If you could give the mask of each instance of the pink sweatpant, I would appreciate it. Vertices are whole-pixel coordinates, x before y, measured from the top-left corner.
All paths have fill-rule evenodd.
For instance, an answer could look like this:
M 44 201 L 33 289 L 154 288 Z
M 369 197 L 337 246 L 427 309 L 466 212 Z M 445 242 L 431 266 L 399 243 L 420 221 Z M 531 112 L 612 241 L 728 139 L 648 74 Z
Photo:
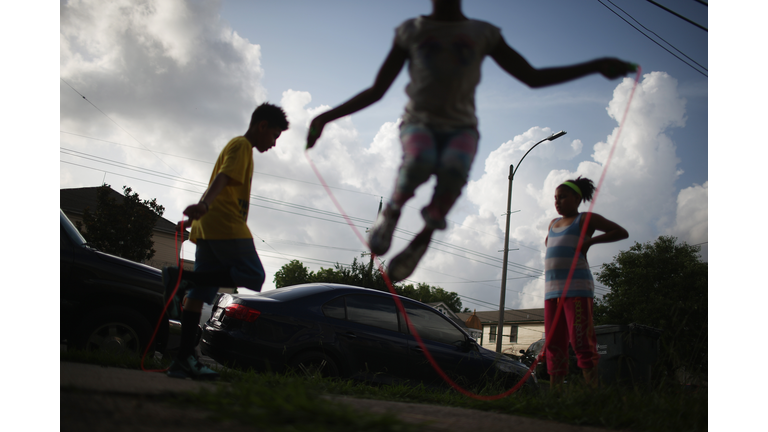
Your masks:
M 576 355 L 578 367 L 584 369 L 596 367 L 598 362 L 599 356 L 596 349 L 597 343 L 592 317 L 593 299 L 585 297 L 574 297 L 564 299 L 563 309 L 555 328 L 551 328 L 560 299 L 545 300 L 545 333 L 549 343 L 546 353 L 547 368 L 550 375 L 566 375 L 568 371 L 568 345 L 569 341 Z

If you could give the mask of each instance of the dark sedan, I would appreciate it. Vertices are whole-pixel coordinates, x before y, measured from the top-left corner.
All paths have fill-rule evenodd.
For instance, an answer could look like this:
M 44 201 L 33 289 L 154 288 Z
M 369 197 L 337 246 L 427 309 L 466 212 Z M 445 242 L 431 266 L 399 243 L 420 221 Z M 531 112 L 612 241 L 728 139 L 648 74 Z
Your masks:
M 225 365 L 264 371 L 280 372 L 291 369 L 333 377 L 341 377 L 387 383 L 404 382 L 438 384 L 442 382 L 409 329 L 391 294 L 375 290 L 335 284 L 307 284 L 273 290 L 254 295 L 220 295 L 211 318 L 203 327 L 201 346 L 202 353 Z M 461 385 L 470 387 L 491 380 L 510 387 L 528 371 L 523 364 L 481 347 L 466 333 L 437 310 L 414 300 L 399 297 L 409 319 L 422 339 L 427 350 L 447 375 Z M 529 388 L 537 388 L 535 374 L 525 382 Z
M 60 209 L 60 332 L 62 342 L 66 341 L 67 347 L 86 350 L 99 350 L 139 354 L 143 353 L 161 316 L 163 308 L 163 288 L 160 270 L 99 251 L 89 245 L 64 213 Z M 169 338 L 169 319 L 163 314 L 154 343 L 150 350 L 163 352 Z

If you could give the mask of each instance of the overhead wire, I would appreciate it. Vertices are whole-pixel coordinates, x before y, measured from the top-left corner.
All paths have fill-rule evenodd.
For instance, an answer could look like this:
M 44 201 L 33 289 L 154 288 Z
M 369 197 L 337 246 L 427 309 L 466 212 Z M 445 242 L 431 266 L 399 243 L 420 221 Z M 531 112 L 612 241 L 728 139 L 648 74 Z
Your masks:
M 144 174 L 156 176 L 166 179 L 197 186 L 204 189 L 206 184 L 182 178 L 174 178 L 174 176 L 138 167 L 135 169 Z M 250 202 L 251 206 L 277 211 L 318 220 L 339 224 L 346 224 L 346 222 L 339 220 L 333 220 L 285 210 L 257 204 Z M 133 179 L 188 192 L 199 193 L 201 190 L 192 190 L 156 182 L 111 171 L 103 171 L 114 175 L 118 175 Z M 530 275 L 518 271 L 513 268 L 507 269 L 512 272 L 525 275 L 518 278 L 509 278 L 506 280 L 511 280 L 529 278 L 541 278 L 543 275 L 543 271 L 527 267 L 532 270 L 538 272 L 538 274 Z M 497 268 L 501 268 L 501 265 L 496 265 L 450 252 L 435 248 L 438 251 L 449 254 Z M 134 166 L 120 163 L 104 158 L 93 156 L 98 162 L 105 163 L 100 160 L 105 160 L 113 163 L 109 165 L 118 166 L 125 169 L 134 170 Z M 301 207 L 307 211 L 318 210 L 313 208 L 271 199 L 264 199 L 279 205 L 291 205 Z M 541 298 L 544 297 L 518 290 L 507 288 L 507 292 L 515 294 L 528 295 Z M 277 253 L 285 256 L 288 261 L 292 258 L 310 259 L 311 258 L 292 255 L 286 255 L 269 245 Z M 66 161 L 60 162 L 95 170 L 102 171 L 102 169 L 90 167 Z M 474 281 L 465 279 L 463 283 L 482 283 L 487 281 Z M 331 261 L 312 259 L 318 263 L 335 263 Z M 340 217 L 340 216 L 326 211 L 322 211 L 326 215 Z M 257 200 L 265 198 L 252 194 L 252 198 Z M 372 223 L 373 221 L 357 218 L 364 223 Z M 74 151 L 73 156 L 81 157 L 80 152 Z M 442 271 L 434 271 L 446 276 L 451 276 Z M 355 225 L 359 228 L 364 228 L 368 225 Z M 517 263 L 508 262 L 511 267 Z M 596 289 L 604 288 L 596 284 Z M 498 290 L 498 286 L 488 286 Z M 71 151 L 71 150 L 63 148 L 64 150 Z M 470 252 L 474 252 L 468 249 L 465 249 Z M 428 268 L 421 266 L 426 270 Z M 408 231 L 397 229 L 400 231 Z M 480 255 L 486 254 L 476 253 Z M 125 168 L 126 166 L 132 168 Z M 85 158 L 91 160 L 90 158 Z
M 203 189 L 207 187 L 207 183 L 187 179 L 105 158 L 74 150 L 61 147 L 61 152 L 70 156 L 78 157 L 95 162 L 117 167 L 123 169 L 132 170 L 147 175 L 159 177 L 167 180 L 196 186 Z M 62 81 L 85 100 L 124 131 L 144 148 L 141 148 L 64 131 L 59 131 L 62 133 L 141 150 L 148 151 L 152 154 L 177 174 L 178 173 L 142 143 L 135 138 L 77 90 L 62 79 Z M 463 255 L 438 249 L 438 251 L 499 268 L 499 266 L 465 256 L 472 255 L 482 259 L 488 259 L 492 261 L 500 261 L 497 257 L 485 254 L 434 239 L 434 243 L 464 253 Z M 273 204 L 281 205 L 298 210 L 316 213 L 331 217 L 343 217 L 337 213 L 251 194 L 251 198 Z M 250 202 L 251 206 L 273 210 L 334 223 L 346 223 L 338 220 L 332 220 L 260 205 Z M 522 274 L 524 278 L 540 277 L 543 271 L 512 262 L 508 262 L 508 266 L 510 266 L 537 273 L 536 275 L 529 275 L 508 267 L 509 271 Z M 112 174 L 163 186 L 191 192 L 200 192 L 200 190 L 194 191 L 147 180 L 118 173 L 110 172 Z M 342 215 L 352 227 L 352 219 L 359 223 L 370 224 L 371 220 Z M 62 160 L 61 162 L 90 169 L 107 172 L 103 170 Z M 273 176 L 293 181 L 316 185 L 316 183 L 303 181 L 279 176 Z M 183 158 L 209 164 L 210 162 L 164 153 L 170 156 Z M 259 237 L 266 244 L 278 254 L 288 257 Z M 353 191 L 322 185 L 327 189 L 340 189 L 345 191 L 362 193 L 358 191 Z M 528 293 L 506 289 L 519 294 L 532 295 Z M 415 234 L 408 231 L 397 229 L 408 234 Z M 353 225 L 359 228 L 368 228 L 360 225 Z M 331 262 L 322 260 L 315 260 L 321 262 Z M 375 196 L 380 195 L 368 194 Z
M 85 158 L 96 158 L 100 159 L 109 165 L 116 166 L 123 168 L 127 167 L 133 167 L 148 174 L 155 173 L 160 176 L 186 183 L 199 185 L 202 187 L 207 187 L 207 183 L 199 182 L 186 179 L 174 179 L 166 174 L 151 170 L 96 156 L 70 149 L 62 148 L 68 152 L 76 153 Z M 501 262 L 503 261 L 499 258 L 484 254 L 465 248 L 442 242 L 435 240 L 435 244 L 442 244 L 450 248 L 461 251 L 470 255 L 483 255 L 485 258 Z M 117 145 L 140 150 L 149 151 L 149 149 L 130 146 L 110 141 L 64 131 L 59 131 L 66 134 Z M 264 175 L 317 186 L 322 186 L 317 183 L 299 180 L 281 176 L 254 171 L 254 174 Z M 472 230 L 476 232 L 502 240 L 502 238 L 455 222 L 452 222 L 459 228 Z M 214 164 L 209 162 L 168 153 L 156 152 L 170 156 L 182 158 L 212 165 Z M 328 187 L 332 189 L 365 194 L 378 197 L 379 195 L 330 186 Z M 525 266 L 512 262 L 508 262 L 509 266 L 525 269 Z M 529 247 L 513 241 L 512 242 L 528 249 L 539 251 L 538 249 Z M 397 230 L 410 235 L 415 233 L 398 228 Z M 373 222 L 366 219 L 361 219 L 357 222 L 368 223 Z M 254 199 L 269 200 L 269 198 L 254 196 Z M 338 217 L 338 213 L 328 212 L 329 215 Z M 541 271 L 539 269 L 526 269 L 535 272 Z M 281 201 L 280 201 L 282 205 L 289 205 Z
M 206 183 L 175 176 L 101 157 L 62 147 L 61 153 L 132 171 L 198 187 L 202 190 L 207 187 Z M 338 213 L 323 210 L 303 205 L 252 194 L 251 196 L 254 200 L 321 215 L 338 219 L 332 220 L 276 208 L 251 202 L 253 206 L 301 216 L 311 217 L 316 219 L 339 224 L 344 223 Z M 470 249 L 435 240 L 434 243 L 459 252 L 466 253 L 467 257 L 446 250 L 436 249 L 452 255 L 466 258 L 473 261 L 499 268 L 502 261 L 500 258 L 474 251 Z M 532 276 L 517 270 L 515 268 L 539 274 L 542 270 L 536 269 L 512 262 L 508 262 L 509 269 L 516 273 Z M 352 221 L 367 225 L 372 224 L 373 220 L 349 216 Z M 415 234 L 409 231 L 397 228 L 397 231 L 407 234 Z M 88 167 L 66 161 L 62 162 L 78 166 Z M 489 260 L 497 264 L 490 263 L 481 260 Z M 365 228 L 365 225 L 356 225 L 360 228 Z M 110 170 L 110 174 L 120 175 Z M 129 178 L 137 179 L 139 178 L 127 176 Z M 182 189 L 191 192 L 195 192 L 188 189 Z M 480 260 L 471 257 L 482 258 Z M 161 185 L 161 183 L 151 182 Z
M 119 128 L 157 158 L 159 160 L 170 169 L 177 174 L 180 174 L 175 170 L 162 159 L 158 156 L 150 149 L 130 133 L 92 102 L 84 95 L 82 94 L 76 89 L 62 78 L 59 79 L 79 95 L 87 102 L 111 121 Z
M 662 45 L 657 41 L 650 37 L 641 30 L 636 27 L 628 21 L 618 13 L 605 4 L 602 0 L 597 0 L 597 1 L 624 21 L 629 25 L 642 34 L 647 38 L 672 55 L 699 73 L 708 78 L 708 75 L 695 67 Z M 671 46 L 677 51 L 687 58 L 691 59 L 666 41 L 664 42 Z M 702 66 L 698 63 L 694 61 L 698 66 L 706 70 L 708 70 Z M 636 22 L 638 21 L 633 18 L 627 13 L 622 10 L 626 14 Z M 622 9 L 617 6 L 616 7 L 621 10 Z M 611 0 L 605 0 L 609 2 Z M 615 6 L 612 2 L 610 3 Z M 654 33 L 654 35 L 659 36 Z
M 180 187 L 152 181 L 142 178 L 129 176 L 124 174 L 86 166 L 67 161 L 60 161 L 64 163 L 104 172 L 154 184 L 183 191 L 195 193 L 200 193 L 202 190 L 193 190 Z M 192 185 L 196 185 L 201 188 L 205 188 L 206 184 L 182 178 L 175 178 L 170 175 L 141 168 L 138 168 L 139 172 L 149 175 L 157 176 L 162 178 Z M 279 209 L 272 207 L 260 205 L 250 202 L 251 206 L 277 211 L 318 220 L 339 224 L 346 224 L 346 222 L 339 220 L 332 220 L 315 216 Z M 334 264 L 334 262 L 293 255 L 286 255 L 269 245 L 275 252 L 284 256 L 289 262 L 292 258 L 311 259 L 319 264 L 327 263 Z M 508 271 L 526 275 L 520 278 L 508 278 L 507 280 L 521 279 L 526 278 L 541 278 L 544 272 L 537 270 L 541 274 L 533 275 L 527 275 L 510 267 Z M 482 263 L 497 268 L 501 268 L 501 266 L 485 262 L 472 258 L 464 257 L 458 254 L 436 249 L 436 250 L 476 262 Z M 119 166 L 126 169 L 132 170 L 135 168 L 125 168 L 125 166 L 134 167 L 126 164 L 121 164 L 111 160 L 94 156 L 97 161 L 103 163 L 98 159 L 103 159 L 114 163 L 110 163 L 110 165 Z M 527 295 L 542 298 L 541 296 L 509 288 L 506 289 L 508 293 Z M 465 279 L 465 283 L 482 283 L 486 281 L 474 281 Z M 277 204 L 293 204 L 275 200 L 271 200 Z M 442 271 L 434 271 L 446 276 L 451 276 Z M 303 207 L 307 210 L 312 210 L 312 208 L 305 206 L 296 205 L 296 206 Z M 260 199 L 264 197 L 252 195 L 253 199 Z M 365 223 L 373 223 L 369 220 L 359 219 Z M 79 152 L 75 151 L 73 156 L 80 157 Z M 367 226 L 355 225 L 359 228 L 365 228 Z M 498 290 L 498 286 L 488 286 Z M 596 284 L 596 289 L 603 288 Z M 509 262 L 508 265 L 514 265 L 515 263 Z M 341 217 L 335 214 L 329 214 L 333 216 Z M 422 266 L 423 270 L 428 268 Z M 324 211 L 327 215 L 329 213 Z
M 644 29 L 648 31 L 668 45 L 674 49 L 679 53 L 695 64 L 703 69 L 703 70 L 708 71 L 708 69 L 684 53 L 662 37 L 656 33 L 646 27 L 627 12 L 617 5 L 610 0 L 606 0 L 629 17 Z
M 672 10 L 652 0 L 647 0 L 648 2 L 653 4 L 658 7 L 670 13 L 703 30 L 708 32 L 708 29 L 701 25 Z

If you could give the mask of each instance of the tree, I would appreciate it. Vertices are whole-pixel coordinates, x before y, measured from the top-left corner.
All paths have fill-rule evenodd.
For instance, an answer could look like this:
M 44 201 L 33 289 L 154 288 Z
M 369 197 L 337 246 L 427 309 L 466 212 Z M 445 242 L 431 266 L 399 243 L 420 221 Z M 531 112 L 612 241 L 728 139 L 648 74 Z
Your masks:
M 274 281 L 276 288 L 280 288 L 295 285 L 302 284 L 310 282 L 310 272 L 303 264 L 303 263 L 297 260 L 292 260 L 275 273 L 273 281 Z
M 425 303 L 433 303 L 442 302 L 455 313 L 462 312 L 462 303 L 457 293 L 447 291 L 440 287 L 434 287 L 424 283 L 420 283 L 415 286 L 411 284 L 395 287 L 397 294 Z M 465 308 L 464 313 L 470 310 Z
M 596 280 L 612 289 L 602 299 L 595 302 L 594 317 L 595 325 L 608 324 L 625 325 L 635 323 L 656 328 L 663 331 L 660 337 L 660 364 L 664 373 L 673 374 L 682 368 L 688 371 L 706 371 L 707 342 L 708 338 L 708 264 L 701 261 L 698 247 L 683 243 L 678 245 L 676 237 L 661 236 L 655 242 L 642 244 L 636 243 L 627 251 L 620 252 L 611 263 L 603 264 Z
M 76 223 L 77 228 L 90 244 L 102 251 L 134 261 L 143 262 L 152 258 L 156 252 L 153 248 L 154 243 L 152 239 L 154 227 L 157 220 L 164 212 L 164 207 L 158 204 L 155 199 L 142 201 L 137 193 L 133 193 L 131 187 L 123 186 L 124 197 L 118 202 L 111 196 L 112 190 L 110 185 L 104 184 L 97 191 L 97 205 L 94 211 L 88 208 L 84 209 L 83 220 Z
M 365 264 L 354 258 L 352 263 L 348 268 L 338 263 L 335 264 L 333 269 L 329 269 L 322 268 L 315 273 L 310 274 L 309 279 L 313 282 L 317 282 L 336 283 L 387 291 L 388 288 L 384 279 L 380 272 L 374 268 L 373 263 Z
M 333 268 L 321 268 L 316 272 L 310 272 L 299 260 L 293 260 L 276 272 L 274 279 L 276 288 L 305 283 L 315 282 L 336 283 L 375 289 L 382 291 L 390 291 L 380 271 L 374 267 L 372 261 L 367 264 L 359 262 L 356 257 L 348 268 L 336 262 Z M 425 303 L 442 302 L 454 312 L 461 312 L 462 304 L 457 293 L 447 291 L 439 287 L 434 287 L 420 282 L 417 286 L 411 284 L 403 286 L 395 283 L 393 287 L 397 294 Z M 465 308 L 464 313 L 470 310 Z

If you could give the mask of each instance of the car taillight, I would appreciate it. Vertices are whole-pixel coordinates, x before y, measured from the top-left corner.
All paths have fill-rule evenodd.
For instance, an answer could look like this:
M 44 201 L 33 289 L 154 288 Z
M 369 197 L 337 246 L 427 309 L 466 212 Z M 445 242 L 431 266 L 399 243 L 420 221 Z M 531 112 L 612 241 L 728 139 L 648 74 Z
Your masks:
M 224 313 L 227 317 L 248 322 L 253 322 L 260 316 L 261 312 L 252 308 L 239 304 L 231 304 L 226 307 Z

